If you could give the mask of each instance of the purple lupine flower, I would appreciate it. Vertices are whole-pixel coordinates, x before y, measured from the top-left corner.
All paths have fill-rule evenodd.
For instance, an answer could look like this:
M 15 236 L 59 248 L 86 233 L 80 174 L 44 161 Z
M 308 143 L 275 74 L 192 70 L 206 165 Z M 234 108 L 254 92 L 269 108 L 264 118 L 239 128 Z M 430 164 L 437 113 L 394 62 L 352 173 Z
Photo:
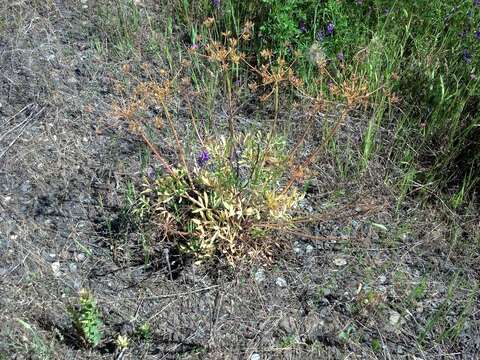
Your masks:
M 322 30 L 320 30 L 316 35 L 316 39 L 320 42 L 322 42 L 324 40 L 325 36 L 325 32 Z
M 344 53 L 341 51 L 337 53 L 337 58 L 340 62 L 344 62 L 345 58 L 344 57 Z
M 471 63 L 472 61 L 472 57 L 470 53 L 469 53 L 467 49 L 464 49 L 463 54 L 463 58 L 466 63 Z
M 480 40 L 480 30 L 477 30 L 475 33 L 476 38 L 479 40 Z
M 202 167 L 209 161 L 210 157 L 210 156 L 207 150 L 202 150 L 198 156 L 197 159 L 197 164 L 201 167 Z
M 307 29 L 304 21 L 300 21 L 299 26 L 299 28 L 300 32 L 304 33 L 307 32 Z
M 212 0 L 212 3 L 213 7 L 217 9 L 220 8 L 220 0 Z
M 475 6 L 480 7 L 480 0 L 473 0 L 473 6 Z
M 331 23 L 331 22 L 327 24 L 326 30 L 326 34 L 330 36 L 331 35 L 333 34 L 334 30 L 335 27 L 333 23 Z

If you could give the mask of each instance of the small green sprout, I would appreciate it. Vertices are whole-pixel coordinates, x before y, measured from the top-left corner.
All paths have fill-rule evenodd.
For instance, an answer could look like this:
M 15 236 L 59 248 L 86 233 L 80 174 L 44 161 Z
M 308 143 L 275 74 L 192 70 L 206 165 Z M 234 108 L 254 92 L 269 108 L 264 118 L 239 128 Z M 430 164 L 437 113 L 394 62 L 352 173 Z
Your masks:
M 127 336 L 125 335 L 118 335 L 118 336 L 115 342 L 119 350 L 123 351 L 124 350 L 128 348 L 129 344 L 129 340 Z
M 96 347 L 100 342 L 102 338 L 102 333 L 101 329 L 102 323 L 100 319 L 100 314 L 95 301 L 91 293 L 87 289 L 82 289 L 79 294 L 79 305 L 70 307 L 69 310 L 75 330 L 86 346 Z
M 148 340 L 151 338 L 152 334 L 151 326 L 146 322 L 139 327 L 137 332 L 140 337 L 144 340 Z

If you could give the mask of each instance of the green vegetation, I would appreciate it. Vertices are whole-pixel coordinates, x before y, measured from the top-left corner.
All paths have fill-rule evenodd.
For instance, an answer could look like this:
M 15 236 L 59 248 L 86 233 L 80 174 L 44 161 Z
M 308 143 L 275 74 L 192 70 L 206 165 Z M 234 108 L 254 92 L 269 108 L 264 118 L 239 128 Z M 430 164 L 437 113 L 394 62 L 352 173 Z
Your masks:
M 76 306 L 70 306 L 69 311 L 73 324 L 78 336 L 82 339 L 83 343 L 88 346 L 97 346 L 102 339 L 102 323 L 100 317 L 100 313 L 97 307 L 95 300 L 92 295 L 88 290 L 84 289 L 80 291 L 79 298 L 79 304 Z
M 451 205 L 456 208 L 470 199 L 480 178 L 479 114 L 478 110 L 479 92 L 478 55 L 480 47 L 480 7 L 477 1 L 431 1 L 423 0 L 411 2 L 375 0 L 341 1 L 334 0 L 316 1 L 303 0 L 223 1 L 191 2 L 184 0 L 182 4 L 184 22 L 190 29 L 193 43 L 201 46 L 203 42 L 195 37 L 201 22 L 209 15 L 216 18 L 213 34 L 229 31 L 239 38 L 243 30 L 242 24 L 249 20 L 254 24 L 251 43 L 242 49 L 250 55 L 249 61 L 257 61 L 262 51 L 269 50 L 293 63 L 293 67 L 304 81 L 309 92 L 342 101 L 348 100 L 349 92 L 364 90 L 363 94 L 368 97 L 368 107 L 364 113 L 371 119 L 363 135 L 362 149 L 355 149 L 362 154 L 362 169 L 377 152 L 384 154 L 388 151 L 378 146 L 379 128 L 389 128 L 396 134 L 394 145 L 387 155 L 403 169 L 403 178 L 398 181 L 401 191 L 406 194 L 415 188 L 427 196 L 440 188 L 451 200 Z

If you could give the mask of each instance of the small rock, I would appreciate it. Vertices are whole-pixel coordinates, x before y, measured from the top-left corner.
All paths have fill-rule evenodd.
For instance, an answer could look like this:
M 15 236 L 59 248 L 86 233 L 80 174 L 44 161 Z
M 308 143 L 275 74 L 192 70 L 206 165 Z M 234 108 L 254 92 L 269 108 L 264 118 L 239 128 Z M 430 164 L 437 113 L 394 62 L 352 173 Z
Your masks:
M 286 287 L 287 285 L 287 281 L 283 278 L 282 277 L 278 277 L 276 280 L 276 285 L 280 287 Z
M 260 354 L 256 353 L 252 353 L 252 354 L 249 359 L 252 360 L 259 360 L 261 359 Z
M 295 253 L 299 255 L 300 253 L 301 255 L 302 250 L 299 245 L 297 241 L 294 245 L 293 250 Z
M 86 256 L 82 253 L 78 253 L 77 255 L 76 253 L 76 258 L 77 262 L 83 262 L 85 260 Z
M 394 326 L 398 324 L 400 322 L 401 316 L 398 312 L 392 310 L 390 313 L 389 320 L 390 324 Z
M 75 273 L 77 270 L 77 265 L 74 263 L 70 263 L 69 266 L 69 271 L 73 273 Z
M 82 288 L 82 284 L 81 280 L 77 278 L 73 280 L 73 286 L 76 291 L 78 291 Z
M 263 268 L 259 268 L 256 272 L 254 276 L 257 283 L 260 283 L 264 281 L 265 279 L 265 273 Z
M 305 248 L 305 250 L 306 254 L 310 254 L 314 251 L 314 247 L 312 245 L 308 244 Z
M 57 277 L 61 275 L 60 270 L 60 262 L 56 261 L 51 264 L 51 268 L 52 268 L 53 275 Z
M 334 262 L 335 265 L 341 267 L 339 266 L 344 266 L 348 263 L 347 262 L 344 258 L 336 258 L 335 257 Z
M 12 197 L 10 196 L 5 196 L 4 199 L 4 203 L 7 204 L 12 200 Z
M 379 285 L 380 284 L 385 284 L 386 280 L 387 280 L 386 276 L 382 275 L 378 278 Z

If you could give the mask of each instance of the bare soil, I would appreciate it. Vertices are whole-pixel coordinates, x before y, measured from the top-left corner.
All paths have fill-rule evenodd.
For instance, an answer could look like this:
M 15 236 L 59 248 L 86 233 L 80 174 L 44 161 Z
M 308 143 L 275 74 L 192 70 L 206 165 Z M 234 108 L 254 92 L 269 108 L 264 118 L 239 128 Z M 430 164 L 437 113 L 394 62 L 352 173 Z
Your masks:
M 118 96 L 114 88 L 120 67 L 126 63 L 136 66 L 155 61 L 147 57 L 120 60 L 100 54 L 93 46 L 89 32 L 92 13 L 75 1 L 7 1 L 0 6 L 0 359 L 106 359 L 121 358 L 113 342 L 119 333 L 130 337 L 130 347 L 121 355 L 125 359 L 420 359 L 446 358 L 475 359 L 480 352 L 480 321 L 478 285 L 480 271 L 479 242 L 479 222 L 473 208 L 460 215 L 451 213 L 439 202 L 428 207 L 406 198 L 400 206 L 390 184 L 384 178 L 386 163 L 376 159 L 362 177 L 340 178 L 331 159 L 321 159 L 317 165 L 318 175 L 304 202 L 304 210 L 323 216 L 306 230 L 317 238 L 279 235 L 289 245 L 273 264 L 241 264 L 237 268 L 200 266 L 180 257 L 169 244 L 158 243 L 151 261 L 144 261 L 141 237 L 122 215 L 128 183 L 140 183 L 147 165 L 156 166 L 153 158 L 144 159 L 145 147 L 111 117 L 111 106 Z M 80 288 L 90 288 L 101 310 L 106 340 L 96 349 L 84 349 L 74 331 L 66 308 L 75 302 Z M 151 336 L 144 340 L 137 331 L 144 322 L 151 326 Z

